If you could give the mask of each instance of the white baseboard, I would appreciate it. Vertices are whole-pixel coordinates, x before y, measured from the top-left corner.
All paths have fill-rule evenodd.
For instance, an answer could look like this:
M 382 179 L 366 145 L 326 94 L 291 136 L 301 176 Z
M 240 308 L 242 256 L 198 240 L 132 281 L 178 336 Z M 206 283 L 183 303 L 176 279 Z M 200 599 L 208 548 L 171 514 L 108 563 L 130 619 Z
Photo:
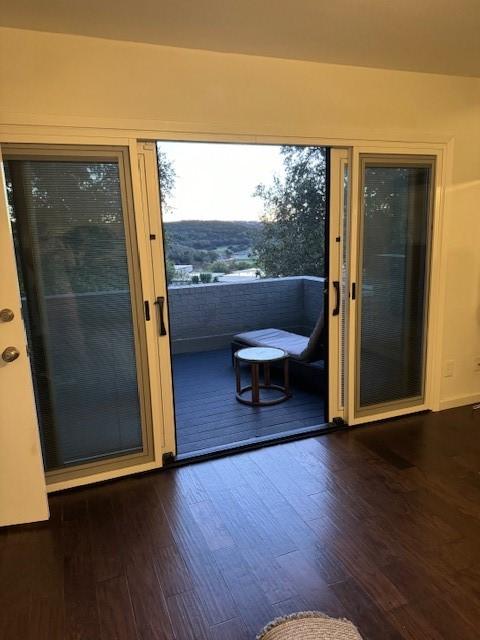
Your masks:
M 480 393 L 477 394 L 460 396 L 453 398 L 444 400 L 440 402 L 440 410 L 444 410 L 477 403 L 480 403 Z

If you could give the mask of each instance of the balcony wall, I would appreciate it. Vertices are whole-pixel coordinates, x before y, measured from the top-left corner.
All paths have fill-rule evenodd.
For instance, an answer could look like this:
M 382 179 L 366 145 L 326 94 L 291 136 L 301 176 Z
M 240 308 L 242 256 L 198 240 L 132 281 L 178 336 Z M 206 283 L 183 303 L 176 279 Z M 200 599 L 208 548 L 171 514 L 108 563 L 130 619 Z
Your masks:
M 243 331 L 273 327 L 307 335 L 310 333 L 323 307 L 324 278 L 304 276 L 270 279 L 262 279 L 241 283 L 220 283 L 169 287 L 170 330 L 173 353 L 181 353 L 219 349 L 229 346 L 233 335 Z

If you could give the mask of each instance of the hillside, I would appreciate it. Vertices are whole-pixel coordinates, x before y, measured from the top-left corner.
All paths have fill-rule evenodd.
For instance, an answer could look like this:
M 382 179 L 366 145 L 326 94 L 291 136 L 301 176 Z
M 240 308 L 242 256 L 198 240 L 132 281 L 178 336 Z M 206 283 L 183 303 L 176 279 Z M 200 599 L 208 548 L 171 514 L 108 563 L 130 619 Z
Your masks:
M 228 247 L 233 251 L 240 251 L 246 249 L 252 245 L 261 227 L 261 223 L 253 221 L 226 221 L 188 220 L 187 221 L 169 222 L 163 223 L 169 244 L 178 244 L 200 250 L 214 250 L 220 247 Z
M 213 221 L 194 220 L 188 221 L 168 222 L 164 223 L 167 260 L 174 264 L 190 264 L 202 269 L 218 260 L 232 259 L 241 255 L 243 260 L 248 255 L 255 243 L 261 229 L 261 223 L 253 221 Z

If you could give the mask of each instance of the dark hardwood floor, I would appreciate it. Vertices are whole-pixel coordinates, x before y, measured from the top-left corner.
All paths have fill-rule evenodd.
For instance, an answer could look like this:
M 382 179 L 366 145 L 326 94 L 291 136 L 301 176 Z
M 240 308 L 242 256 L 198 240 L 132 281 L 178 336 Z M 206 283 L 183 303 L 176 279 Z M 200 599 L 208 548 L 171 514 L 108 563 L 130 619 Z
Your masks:
M 175 355 L 173 359 L 173 371 L 175 395 L 175 408 L 177 432 L 177 454 L 193 454 L 242 443 L 322 425 L 325 421 L 324 412 L 324 399 L 321 394 L 312 393 L 296 386 L 294 376 L 291 376 L 293 398 L 277 405 L 264 407 L 252 407 L 239 403 L 235 397 L 235 377 L 229 348 L 220 350 Z M 250 384 L 248 368 L 242 368 L 242 385 Z M 264 395 L 269 393 L 263 390 Z
M 238 455 L 52 496 L 50 523 L 9 529 L 0 532 L 0 637 L 4 640 L 252 640 L 261 627 L 274 617 L 297 610 L 314 609 L 355 621 L 366 640 L 477 640 L 480 636 L 480 419 L 468 407 L 435 414 L 424 415 L 280 445 Z

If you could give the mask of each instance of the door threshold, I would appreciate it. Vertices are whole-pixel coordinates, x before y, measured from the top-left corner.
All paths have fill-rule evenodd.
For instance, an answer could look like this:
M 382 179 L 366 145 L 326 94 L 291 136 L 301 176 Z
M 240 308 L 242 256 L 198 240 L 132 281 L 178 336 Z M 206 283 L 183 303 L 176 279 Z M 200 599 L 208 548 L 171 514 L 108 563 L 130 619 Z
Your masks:
M 341 425 L 330 423 L 323 423 L 325 424 L 284 432 L 280 435 L 276 434 L 259 438 L 252 438 L 202 450 L 180 454 L 173 458 L 165 466 L 168 468 L 199 462 L 210 460 L 252 450 L 316 436 L 341 430 L 347 429 L 347 425 Z

